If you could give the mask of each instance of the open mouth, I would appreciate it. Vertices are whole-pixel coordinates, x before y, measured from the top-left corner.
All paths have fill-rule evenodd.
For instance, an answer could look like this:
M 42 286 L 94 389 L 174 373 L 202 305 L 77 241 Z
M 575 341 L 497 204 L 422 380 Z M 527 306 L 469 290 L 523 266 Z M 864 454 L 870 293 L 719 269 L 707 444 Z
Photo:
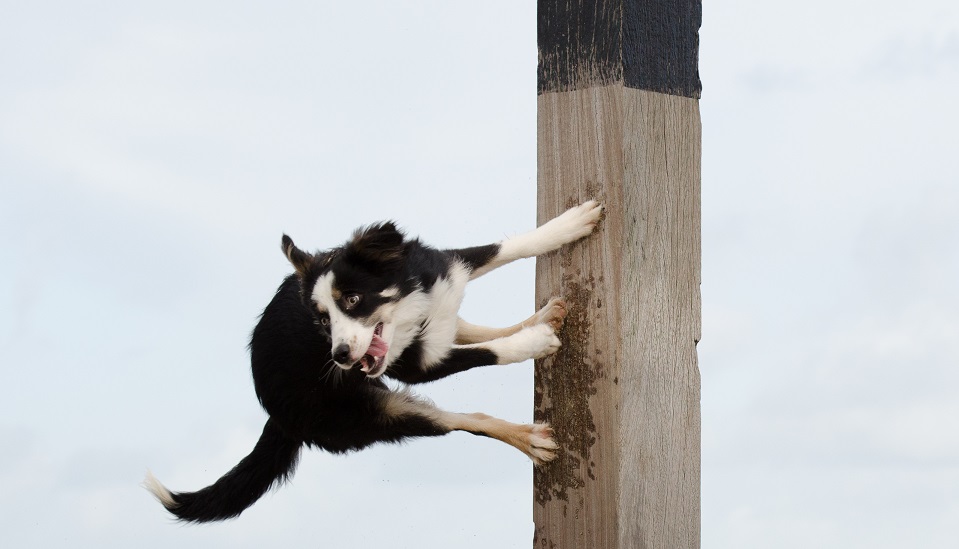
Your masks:
M 381 322 L 376 325 L 370 345 L 363 357 L 359 361 L 362 371 L 366 373 L 368 377 L 376 377 L 381 374 L 384 367 L 385 357 L 389 348 L 389 344 L 381 338 L 384 324 Z

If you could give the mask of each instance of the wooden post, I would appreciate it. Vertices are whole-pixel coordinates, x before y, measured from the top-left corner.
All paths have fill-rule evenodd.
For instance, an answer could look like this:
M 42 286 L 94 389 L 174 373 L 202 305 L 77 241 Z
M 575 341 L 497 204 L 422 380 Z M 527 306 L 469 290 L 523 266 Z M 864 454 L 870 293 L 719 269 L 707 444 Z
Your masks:
M 536 363 L 536 419 L 550 422 L 563 449 L 556 461 L 534 471 L 534 547 L 546 549 L 674 549 L 700 546 L 700 384 L 696 348 L 700 335 L 700 146 L 698 31 L 701 21 L 701 0 L 539 0 L 538 215 L 540 224 L 585 199 L 597 198 L 607 206 L 596 235 L 538 261 L 536 299 L 542 304 L 552 295 L 563 295 L 572 307 L 561 337 L 565 346 L 555 355 Z

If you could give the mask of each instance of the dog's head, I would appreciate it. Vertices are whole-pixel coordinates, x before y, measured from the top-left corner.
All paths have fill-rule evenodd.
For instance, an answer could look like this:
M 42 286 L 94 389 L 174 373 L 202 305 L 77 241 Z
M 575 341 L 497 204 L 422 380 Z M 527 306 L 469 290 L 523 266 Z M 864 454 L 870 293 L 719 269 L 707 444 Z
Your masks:
M 403 234 L 397 230 L 393 223 L 386 222 L 359 229 L 345 246 L 324 253 L 310 254 L 298 249 L 287 235 L 283 236 L 282 247 L 285 254 L 294 267 L 301 282 L 304 301 L 314 315 L 321 331 L 330 338 L 333 359 L 340 368 L 349 369 L 358 364 L 370 378 L 381 376 L 400 350 L 390 353 L 390 346 L 395 330 L 393 314 L 401 293 L 402 273 L 406 250 Z

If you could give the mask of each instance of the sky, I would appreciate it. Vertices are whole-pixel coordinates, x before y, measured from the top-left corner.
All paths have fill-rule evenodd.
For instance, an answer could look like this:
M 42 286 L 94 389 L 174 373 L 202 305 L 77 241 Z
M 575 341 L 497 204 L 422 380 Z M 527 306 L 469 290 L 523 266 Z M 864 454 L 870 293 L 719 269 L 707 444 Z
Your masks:
M 265 419 L 253 393 L 246 343 L 257 317 L 290 267 L 278 249 L 284 231 L 303 248 L 327 248 L 343 242 L 357 225 L 388 218 L 437 247 L 484 244 L 535 226 L 536 178 L 536 3 L 525 1 L 212 2 L 0 1 L 0 363 L 4 381 L 0 386 L 0 543 L 5 547 L 254 547 L 273 546 L 450 548 L 529 547 L 532 539 L 532 465 L 510 447 L 463 434 L 376 448 L 344 457 L 306 450 L 293 482 L 264 497 L 237 520 L 205 526 L 176 525 L 139 484 L 148 468 L 175 491 L 208 486 L 251 450 Z M 705 3 L 701 43 L 703 162 L 702 514 L 703 548 L 952 548 L 959 517 L 959 290 L 959 175 L 959 108 L 951 95 L 959 86 L 959 5 L 948 0 L 862 1 L 783 3 L 744 0 Z M 445 408 L 526 422 L 532 418 L 532 364 L 476 370 L 416 389 Z M 471 322 L 510 326 L 533 311 L 534 262 L 527 259 L 470 284 L 462 312 Z

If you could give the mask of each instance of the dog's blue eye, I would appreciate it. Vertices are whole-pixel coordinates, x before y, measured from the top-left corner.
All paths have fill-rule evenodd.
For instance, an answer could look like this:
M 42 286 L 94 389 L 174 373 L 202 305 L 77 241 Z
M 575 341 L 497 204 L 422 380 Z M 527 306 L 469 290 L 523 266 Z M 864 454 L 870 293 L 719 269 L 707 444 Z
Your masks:
M 325 316 L 321 316 L 319 320 L 320 324 L 324 326 L 328 326 L 330 325 L 330 321 L 329 317 Z
M 360 302 L 361 298 L 360 294 L 348 294 L 344 299 L 347 307 L 351 308 L 355 306 Z

